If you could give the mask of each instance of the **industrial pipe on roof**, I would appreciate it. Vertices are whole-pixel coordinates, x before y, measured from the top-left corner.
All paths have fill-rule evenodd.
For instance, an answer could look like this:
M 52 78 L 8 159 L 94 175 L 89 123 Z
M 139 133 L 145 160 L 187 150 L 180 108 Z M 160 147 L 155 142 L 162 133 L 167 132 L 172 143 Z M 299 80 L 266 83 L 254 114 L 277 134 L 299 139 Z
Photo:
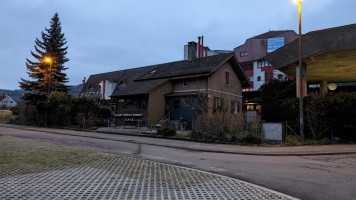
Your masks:
M 198 58 L 202 57 L 201 56 L 201 54 L 199 53 L 201 53 L 200 50 L 201 52 L 201 47 L 200 43 L 201 45 L 200 41 L 201 37 L 199 35 L 198 40 Z
M 203 39 L 204 37 L 202 35 L 202 39 L 201 52 L 201 57 L 204 57 L 204 50 Z

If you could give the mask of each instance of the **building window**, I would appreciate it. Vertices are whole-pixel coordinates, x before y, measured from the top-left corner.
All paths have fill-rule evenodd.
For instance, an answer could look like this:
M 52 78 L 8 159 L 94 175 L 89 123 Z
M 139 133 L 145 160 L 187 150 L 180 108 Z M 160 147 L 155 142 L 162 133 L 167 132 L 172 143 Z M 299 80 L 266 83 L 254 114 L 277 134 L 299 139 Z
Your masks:
M 240 57 L 248 56 L 248 51 L 244 51 L 246 52 L 240 52 Z
M 257 79 L 257 81 L 261 81 L 261 76 L 258 76 Z
M 247 110 L 250 111 L 255 110 L 255 105 L 247 105 Z
M 218 97 L 216 99 L 216 108 L 217 110 L 221 110 L 222 105 L 221 104 L 221 99 L 222 98 Z
M 188 81 L 185 79 L 183 79 L 183 87 L 186 87 L 188 85 Z
M 144 99 L 140 99 L 138 102 L 137 106 L 139 107 L 137 108 L 146 108 L 146 101 Z
M 230 85 L 230 72 L 229 71 L 225 71 L 225 85 L 228 86 Z
M 283 79 L 283 75 L 282 74 L 278 74 L 278 79 L 281 80 Z
M 258 64 L 257 68 L 261 68 L 262 66 L 262 62 L 258 62 Z
M 239 112 L 238 101 L 231 101 L 231 113 L 233 114 L 237 114 Z

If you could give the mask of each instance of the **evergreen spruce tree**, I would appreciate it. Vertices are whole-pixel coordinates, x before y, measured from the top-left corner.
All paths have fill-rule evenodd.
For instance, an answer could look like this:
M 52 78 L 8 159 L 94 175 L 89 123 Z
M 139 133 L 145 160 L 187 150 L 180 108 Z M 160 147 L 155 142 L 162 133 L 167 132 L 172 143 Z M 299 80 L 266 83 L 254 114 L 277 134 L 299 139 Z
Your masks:
M 54 17 L 50 20 L 50 29 L 45 28 L 45 32 L 41 32 L 42 40 L 36 38 L 35 43 L 35 52 L 31 51 L 32 56 L 35 58 L 35 61 L 27 60 L 26 64 L 28 71 L 27 73 L 32 80 L 26 80 L 21 77 L 20 88 L 30 91 L 23 96 L 27 103 L 32 104 L 44 103 L 44 102 L 51 91 L 68 92 L 69 88 L 65 84 L 69 80 L 63 71 L 67 69 L 63 64 L 70 60 L 66 56 L 68 46 L 65 46 L 67 42 L 66 41 L 64 35 L 61 30 L 61 24 L 59 20 L 58 13 L 55 13 Z M 48 57 L 51 61 L 49 62 L 45 62 Z

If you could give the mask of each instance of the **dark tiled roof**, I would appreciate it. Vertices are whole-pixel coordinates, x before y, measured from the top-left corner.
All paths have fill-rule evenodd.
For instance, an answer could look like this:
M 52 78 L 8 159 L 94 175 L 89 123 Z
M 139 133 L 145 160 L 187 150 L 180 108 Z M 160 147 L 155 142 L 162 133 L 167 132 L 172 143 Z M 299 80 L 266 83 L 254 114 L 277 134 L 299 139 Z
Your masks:
M 92 92 L 96 92 L 100 90 L 99 88 L 99 84 L 101 81 L 108 80 L 114 83 L 120 83 L 122 80 L 125 85 L 129 85 L 139 76 L 147 72 L 152 71 L 153 67 L 149 66 L 148 67 L 144 67 L 129 69 L 98 74 L 91 75 L 85 84 L 81 92 L 80 93 Z
M 18 103 L 22 100 L 22 96 L 24 95 L 21 94 L 12 94 L 14 95 L 9 95 L 12 99 Z
M 249 39 L 266 39 L 270 38 L 275 37 L 284 33 L 291 31 L 292 30 L 285 30 L 283 31 L 269 31 L 265 33 L 255 36 L 252 38 Z
M 185 60 L 155 65 L 112 72 L 93 75 L 90 76 L 81 93 L 88 93 L 96 95 L 99 90 L 99 83 L 104 80 L 108 80 L 118 85 L 114 91 L 112 96 L 131 95 L 138 94 L 147 94 L 155 88 L 170 80 L 170 78 L 175 77 L 190 75 L 203 74 L 210 73 L 225 61 L 232 58 L 234 54 L 232 53 L 226 53 L 228 54 L 223 54 L 199 58 L 192 61 Z M 246 75 L 239 78 L 247 79 L 242 82 L 248 82 Z M 123 85 L 118 84 L 123 80 Z
M 227 54 L 223 54 L 205 57 L 196 59 L 192 61 L 185 60 L 176 62 L 167 63 L 151 66 L 149 67 L 153 67 L 153 70 L 145 73 L 136 80 L 140 80 L 155 79 L 164 78 L 182 76 L 197 74 L 209 73 L 222 63 L 224 61 L 229 58 L 234 54 L 229 53 Z
M 220 54 L 228 53 L 232 53 L 235 51 L 227 50 L 214 50 L 212 51 L 216 52 Z
M 0 101 L 6 98 L 6 96 L 0 96 Z
M 163 84 L 169 81 L 171 79 L 165 78 L 167 79 L 157 79 L 151 80 L 135 81 L 123 88 L 117 87 L 112 96 L 119 96 L 132 95 L 143 94 L 147 94 L 154 89 Z

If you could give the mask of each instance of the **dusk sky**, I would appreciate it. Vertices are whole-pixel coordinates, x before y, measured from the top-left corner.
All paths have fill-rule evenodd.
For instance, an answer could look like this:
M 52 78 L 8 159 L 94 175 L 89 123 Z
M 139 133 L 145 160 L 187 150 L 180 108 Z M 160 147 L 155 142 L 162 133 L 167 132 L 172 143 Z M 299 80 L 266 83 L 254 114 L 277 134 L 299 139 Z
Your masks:
M 298 31 L 298 6 L 291 0 L 150 0 L 107 0 L 103 1 L 91 0 L 0 0 L 0 59 L 1 63 L 0 84 L 0 89 L 19 89 L 18 81 L 22 78 L 29 79 L 25 63 L 26 59 L 34 60 L 30 53 L 34 48 L 36 37 L 41 38 L 41 33 L 45 27 L 49 28 L 51 19 L 56 11 L 58 12 L 64 34 L 68 43 L 67 57 L 71 60 L 64 65 L 70 69 L 65 71 L 69 79 L 68 85 L 75 85 L 80 84 L 83 78 L 95 74 L 180 60 L 184 58 L 183 51 L 184 45 L 191 41 L 197 41 L 198 35 L 204 35 L 204 45 L 216 50 L 230 50 L 241 45 L 249 38 L 271 30 L 293 30 Z M 304 0 L 302 7 L 302 33 L 316 30 L 356 23 L 356 0 Z

